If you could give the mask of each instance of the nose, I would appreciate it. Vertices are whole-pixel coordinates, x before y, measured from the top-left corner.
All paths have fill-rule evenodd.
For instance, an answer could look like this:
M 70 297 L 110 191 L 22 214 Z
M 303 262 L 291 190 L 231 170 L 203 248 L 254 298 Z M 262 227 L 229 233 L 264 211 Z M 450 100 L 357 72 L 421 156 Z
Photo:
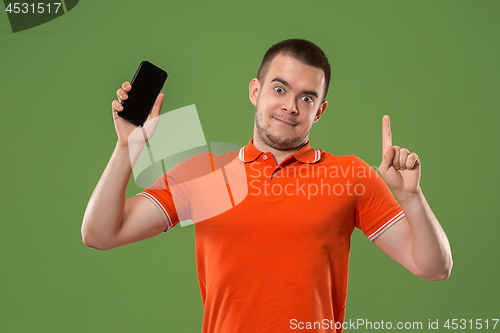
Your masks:
M 294 98 L 288 98 L 284 103 L 282 109 L 286 112 L 290 112 L 290 114 L 297 114 L 298 112 L 296 105 L 296 102 Z

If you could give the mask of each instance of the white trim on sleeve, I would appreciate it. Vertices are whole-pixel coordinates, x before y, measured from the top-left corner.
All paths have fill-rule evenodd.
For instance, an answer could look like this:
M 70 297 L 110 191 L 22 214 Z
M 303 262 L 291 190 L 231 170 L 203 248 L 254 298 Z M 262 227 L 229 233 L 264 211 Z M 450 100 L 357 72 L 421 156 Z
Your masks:
M 167 225 L 167 229 L 164 232 L 168 231 L 172 226 L 172 223 L 169 215 L 167 211 L 166 210 L 156 198 L 150 194 L 145 192 L 142 192 L 137 194 L 137 195 L 141 195 L 149 199 L 160 211 L 164 217 L 165 220 Z
M 369 240 L 372 241 L 382 234 L 384 232 L 393 225 L 404 217 L 405 215 L 403 211 L 401 211 L 401 212 L 388 221 L 373 233 L 372 234 L 368 236 Z

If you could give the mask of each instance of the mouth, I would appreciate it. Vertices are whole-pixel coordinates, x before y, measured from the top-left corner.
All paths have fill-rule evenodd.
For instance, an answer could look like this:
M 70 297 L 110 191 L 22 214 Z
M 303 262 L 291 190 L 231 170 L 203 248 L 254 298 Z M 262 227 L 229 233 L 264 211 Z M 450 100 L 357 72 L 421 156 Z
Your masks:
M 290 126 L 296 126 L 297 124 L 289 122 L 283 119 L 274 117 L 272 118 L 279 122 L 285 125 Z

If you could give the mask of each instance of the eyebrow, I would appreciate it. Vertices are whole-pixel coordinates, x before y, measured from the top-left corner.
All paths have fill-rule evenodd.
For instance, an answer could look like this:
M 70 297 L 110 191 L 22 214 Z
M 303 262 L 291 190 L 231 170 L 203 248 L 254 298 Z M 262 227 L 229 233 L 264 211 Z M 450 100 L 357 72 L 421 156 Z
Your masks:
M 276 81 L 282 83 L 285 87 L 290 88 L 291 88 L 290 84 L 286 81 L 278 77 L 272 80 L 271 83 Z M 318 97 L 318 93 L 316 91 L 304 90 L 301 93 L 308 95 L 312 95 L 313 96 Z

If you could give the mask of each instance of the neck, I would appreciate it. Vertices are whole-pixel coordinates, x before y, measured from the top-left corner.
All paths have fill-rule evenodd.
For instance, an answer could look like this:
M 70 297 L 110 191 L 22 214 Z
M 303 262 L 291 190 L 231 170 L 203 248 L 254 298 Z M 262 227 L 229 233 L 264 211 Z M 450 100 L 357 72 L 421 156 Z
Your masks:
M 285 159 L 289 156 L 295 153 L 301 149 L 308 141 L 307 139 L 301 144 L 295 148 L 284 150 L 277 149 L 270 146 L 266 144 L 257 137 L 259 136 L 255 135 L 254 134 L 253 142 L 254 146 L 259 150 L 263 152 L 269 152 L 272 154 L 278 165 Z

